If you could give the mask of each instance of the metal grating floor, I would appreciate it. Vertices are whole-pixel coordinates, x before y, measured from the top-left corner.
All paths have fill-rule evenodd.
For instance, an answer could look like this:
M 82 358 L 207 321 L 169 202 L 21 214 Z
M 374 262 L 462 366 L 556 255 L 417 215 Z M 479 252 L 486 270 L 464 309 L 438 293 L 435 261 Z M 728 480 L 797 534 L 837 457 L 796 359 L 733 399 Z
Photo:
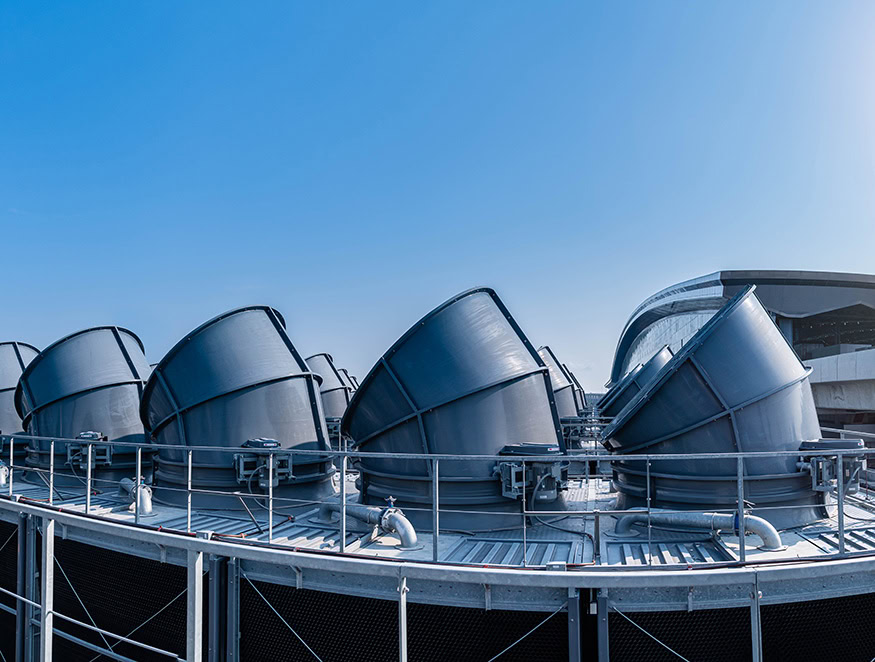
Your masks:
M 647 542 L 627 541 L 605 541 L 603 548 L 602 564 L 627 566 L 644 565 L 688 565 L 700 563 L 716 563 L 734 560 L 734 555 L 728 550 L 711 539 L 701 540 L 677 540 L 653 541 L 649 546 Z

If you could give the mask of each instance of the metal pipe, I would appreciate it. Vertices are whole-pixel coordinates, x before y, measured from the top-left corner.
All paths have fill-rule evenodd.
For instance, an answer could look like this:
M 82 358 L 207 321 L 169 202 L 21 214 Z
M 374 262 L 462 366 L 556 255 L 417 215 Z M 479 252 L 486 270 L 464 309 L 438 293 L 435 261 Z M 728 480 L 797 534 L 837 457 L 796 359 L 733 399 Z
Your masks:
M 652 523 L 668 526 L 674 526 L 698 528 L 704 528 L 716 531 L 724 530 L 731 531 L 737 531 L 738 514 L 706 513 L 669 513 L 651 512 L 649 516 Z M 780 535 L 773 525 L 763 518 L 751 515 L 744 515 L 743 520 L 744 530 L 760 537 L 763 543 L 759 548 L 765 551 L 780 551 L 786 548 L 781 541 Z M 614 532 L 621 535 L 630 533 L 632 525 L 639 523 L 646 523 L 648 519 L 648 514 L 645 510 L 638 513 L 626 515 L 618 519 Z
M 399 508 L 381 508 L 374 506 L 367 506 L 359 504 L 349 504 L 345 506 L 346 514 L 367 524 L 375 526 L 388 533 L 395 533 L 399 536 L 401 549 L 418 549 L 419 546 L 415 529 Z M 320 520 L 331 520 L 331 513 L 341 512 L 343 505 L 339 503 L 324 503 L 320 509 Z
M 129 478 L 124 478 L 119 483 L 119 487 L 122 492 L 127 494 L 131 499 L 134 506 L 136 521 L 141 517 L 148 517 L 153 516 L 152 497 L 152 491 L 147 485 L 139 484 Z

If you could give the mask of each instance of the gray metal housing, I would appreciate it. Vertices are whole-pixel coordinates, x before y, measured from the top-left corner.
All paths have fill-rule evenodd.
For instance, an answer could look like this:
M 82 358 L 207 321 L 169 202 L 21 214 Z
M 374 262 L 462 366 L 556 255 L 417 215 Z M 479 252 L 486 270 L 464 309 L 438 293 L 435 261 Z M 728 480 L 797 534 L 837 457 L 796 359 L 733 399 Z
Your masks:
M 192 450 L 192 486 L 197 489 L 227 492 L 240 490 L 262 495 L 257 485 L 240 485 L 232 455 L 197 448 L 207 446 L 240 447 L 250 439 L 264 438 L 278 440 L 282 449 L 325 450 L 329 448 L 319 389 L 321 378 L 310 371 L 288 337 L 282 315 L 268 306 L 249 306 L 229 311 L 201 325 L 178 342 L 154 368 L 143 393 L 140 415 L 147 433 L 159 446 L 155 483 L 155 499 L 175 503 L 185 499 L 188 450 Z M 306 501 L 333 494 L 331 462 L 318 455 L 292 455 L 293 475 L 290 483 L 281 483 L 274 491 L 275 496 Z M 194 500 L 201 507 L 243 508 L 238 499 L 197 493 Z
M 669 454 L 799 450 L 801 442 L 821 437 L 806 369 L 759 301 L 752 285 L 738 294 L 693 337 L 626 406 L 604 432 L 605 446 L 612 451 L 629 455 L 637 453 Z M 743 468 L 745 500 L 754 503 L 753 512 L 782 528 L 811 522 L 825 515 L 821 497 L 812 491 L 809 474 L 798 471 L 795 457 L 745 458 Z M 737 505 L 736 462 L 723 459 L 701 462 L 674 459 L 653 462 L 649 475 L 654 507 L 691 510 L 732 509 Z M 613 480 L 619 492 L 618 509 L 645 505 L 647 470 L 644 462 L 631 460 L 617 464 Z
M 549 346 L 542 346 L 537 351 L 544 363 L 548 367 L 557 410 L 560 418 L 575 417 L 579 415 L 579 411 L 575 385 L 571 378 L 564 369 L 561 363 L 552 351 Z
M 665 346 L 643 365 L 639 364 L 606 393 L 599 402 L 599 408 L 600 414 L 606 417 L 613 417 L 620 413 L 625 406 L 648 384 L 671 359 L 673 354 L 669 347 Z
M 586 394 L 582 386 L 572 371 L 568 367 L 564 362 L 562 366 L 564 370 L 573 383 L 578 413 L 582 414 L 587 406 Z
M 346 410 L 354 390 L 351 384 L 347 384 L 343 374 L 335 365 L 332 355 L 325 353 L 319 353 L 304 359 L 307 365 L 311 371 L 319 375 L 322 379 L 320 390 L 324 413 L 327 418 L 341 418 Z
M 356 451 L 452 454 L 497 454 L 504 446 L 515 443 L 538 443 L 565 448 L 547 368 L 495 292 L 487 288 L 476 288 L 457 295 L 422 318 L 389 349 L 360 384 L 343 419 L 342 429 L 353 441 Z M 360 461 L 362 500 L 366 503 L 382 505 L 387 497 L 394 497 L 418 529 L 431 529 L 432 462 L 364 457 Z M 440 509 L 491 511 L 518 514 L 521 503 L 502 497 L 494 460 L 442 461 L 439 466 Z M 487 529 L 508 525 L 508 517 L 442 512 L 441 520 L 448 528 Z M 519 524 L 519 516 L 514 516 L 509 522 Z
M 15 408 L 14 395 L 20 376 L 29 363 L 40 353 L 38 349 L 26 343 L 12 341 L 0 343 L 0 434 L 8 435 L 25 432 L 22 421 Z M 20 459 L 26 455 L 27 443 L 18 443 L 15 448 L 15 456 Z M 4 454 L 3 460 L 8 460 L 8 455 Z M 5 450 L 5 442 L 0 445 Z
M 144 443 L 144 431 L 138 415 L 140 398 L 149 369 L 141 340 L 129 330 L 115 326 L 99 326 L 68 335 L 47 347 L 32 360 L 22 374 L 15 391 L 15 407 L 28 434 L 36 436 L 75 438 L 83 432 L 98 432 L 111 441 Z M 113 479 L 134 474 L 134 450 L 113 449 L 110 465 L 96 463 L 94 478 Z M 27 459 L 28 466 L 48 470 L 50 461 L 50 441 L 31 442 Z M 78 483 L 75 470 L 68 462 L 68 450 L 63 444 L 55 444 L 55 469 L 67 467 L 59 473 L 60 483 Z

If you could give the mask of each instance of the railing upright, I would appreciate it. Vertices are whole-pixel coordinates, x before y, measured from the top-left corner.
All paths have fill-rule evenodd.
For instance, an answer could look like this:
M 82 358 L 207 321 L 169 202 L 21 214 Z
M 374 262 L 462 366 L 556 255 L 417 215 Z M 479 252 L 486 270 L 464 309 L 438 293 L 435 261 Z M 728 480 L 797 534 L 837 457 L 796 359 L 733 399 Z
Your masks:
M 136 470 L 134 494 L 135 524 L 139 524 L 140 518 L 140 497 L 139 499 L 142 479 L 142 448 L 138 446 L 136 449 Z
M 843 459 L 843 454 L 839 453 L 837 456 L 837 474 L 838 528 L 838 547 L 840 556 L 845 554 L 845 537 L 844 514 L 844 482 Z
M 9 440 L 10 445 L 9 460 L 9 471 L 8 488 L 8 492 L 10 499 L 13 495 L 13 485 L 14 463 L 14 437 L 10 437 Z
M 86 514 L 90 514 L 92 486 L 92 445 L 89 441 L 87 444 L 86 457 L 87 462 L 86 473 Z
M 437 562 L 439 557 L 439 465 L 440 459 L 433 459 L 433 467 L 432 514 L 433 542 L 433 562 Z
M 737 456 L 737 515 L 737 530 L 739 542 L 739 559 L 743 564 L 746 559 L 744 510 L 744 505 L 743 460 L 742 456 Z
M 340 550 L 343 554 L 346 550 L 347 528 L 347 521 L 346 517 L 347 511 L 347 494 L 346 479 L 347 463 L 348 457 L 344 455 L 341 462 L 341 475 L 340 479 L 341 497 L 340 528 Z
M 192 500 L 192 450 L 188 450 L 187 457 L 187 488 L 186 523 L 186 530 L 189 534 L 191 531 L 191 522 Z
M 55 442 L 53 439 L 50 443 L 50 467 L 49 488 L 49 492 L 48 501 L 49 505 L 53 505 L 54 487 L 54 472 L 55 456 L 54 452 Z
M 273 481 L 274 455 L 270 451 L 268 461 L 268 516 L 269 520 L 268 525 L 268 529 L 269 537 L 268 542 L 272 544 L 273 538 Z

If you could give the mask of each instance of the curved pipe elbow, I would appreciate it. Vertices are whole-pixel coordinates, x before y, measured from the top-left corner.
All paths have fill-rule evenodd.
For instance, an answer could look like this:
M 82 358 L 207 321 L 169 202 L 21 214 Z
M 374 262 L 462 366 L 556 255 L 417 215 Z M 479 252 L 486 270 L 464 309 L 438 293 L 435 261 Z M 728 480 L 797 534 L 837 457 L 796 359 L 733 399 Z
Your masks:
M 415 529 L 409 520 L 405 517 L 401 511 L 390 512 L 385 519 L 387 527 L 398 535 L 401 543 L 401 549 L 415 549 L 419 547 Z
M 657 513 L 650 514 L 649 521 L 654 524 L 708 529 L 716 531 L 735 531 L 737 516 L 733 514 L 713 513 Z M 771 523 L 761 517 L 750 515 L 744 515 L 744 531 L 760 536 L 762 543 L 760 549 L 767 551 L 779 551 L 785 549 L 779 533 Z M 615 532 L 621 535 L 630 533 L 632 525 L 640 523 L 646 524 L 649 520 L 646 511 L 622 516 L 618 521 L 615 527 Z

